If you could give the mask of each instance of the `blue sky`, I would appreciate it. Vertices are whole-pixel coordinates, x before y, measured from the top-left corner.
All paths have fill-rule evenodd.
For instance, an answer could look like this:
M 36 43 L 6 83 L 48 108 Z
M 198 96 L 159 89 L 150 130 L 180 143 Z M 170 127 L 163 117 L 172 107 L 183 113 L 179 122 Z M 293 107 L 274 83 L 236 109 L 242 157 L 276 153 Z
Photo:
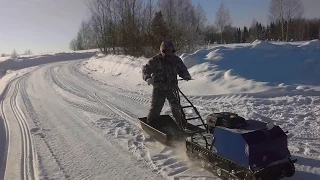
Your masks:
M 87 0 L 0 0 L 0 53 L 11 53 L 15 47 L 18 53 L 22 53 L 29 48 L 35 53 L 68 51 L 70 41 L 75 35 L 82 20 L 88 16 L 88 11 L 86 6 Z M 233 25 L 242 27 L 245 25 L 249 26 L 254 18 L 260 22 L 267 23 L 268 8 L 270 0 L 191 0 L 195 4 L 200 3 L 207 15 L 208 23 L 214 23 L 215 14 L 221 1 L 225 2 L 226 6 L 230 9 Z M 305 17 L 320 17 L 320 0 L 302 0 L 305 7 Z
M 251 23 L 254 17 L 258 22 L 265 23 L 267 22 L 268 10 L 268 6 L 270 2 L 270 0 L 192 0 L 192 2 L 196 4 L 200 3 L 205 12 L 206 12 L 208 23 L 214 23 L 215 18 L 215 14 L 219 7 L 221 2 L 224 2 L 226 6 L 230 11 L 230 14 L 233 22 L 233 26 L 242 27 L 246 25 L 246 26 L 250 26 Z

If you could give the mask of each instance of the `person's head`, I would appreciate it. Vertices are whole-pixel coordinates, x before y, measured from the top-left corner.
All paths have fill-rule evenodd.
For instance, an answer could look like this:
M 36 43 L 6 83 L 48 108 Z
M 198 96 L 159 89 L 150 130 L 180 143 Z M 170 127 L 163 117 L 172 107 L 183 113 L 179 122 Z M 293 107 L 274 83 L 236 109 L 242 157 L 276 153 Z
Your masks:
M 160 49 L 161 53 L 165 55 L 166 56 L 171 56 L 175 53 L 175 49 L 172 41 L 168 40 L 169 41 L 163 41 L 160 46 Z

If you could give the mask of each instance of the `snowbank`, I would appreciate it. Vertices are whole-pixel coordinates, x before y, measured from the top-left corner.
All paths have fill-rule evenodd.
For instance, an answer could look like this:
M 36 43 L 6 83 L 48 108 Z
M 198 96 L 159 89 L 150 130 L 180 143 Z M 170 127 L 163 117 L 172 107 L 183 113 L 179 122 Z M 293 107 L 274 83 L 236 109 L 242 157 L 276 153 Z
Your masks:
M 267 82 L 273 85 L 284 83 L 290 85 L 298 84 L 311 85 L 320 85 L 320 70 L 319 72 L 320 64 L 320 51 L 316 51 L 312 50 L 318 42 L 314 41 L 308 42 L 303 46 L 288 44 L 274 44 L 269 42 L 255 41 L 249 46 L 238 47 L 236 48 L 227 46 L 223 47 L 220 46 L 188 55 L 185 55 L 184 60 L 190 67 L 195 66 L 201 63 L 208 63 L 217 65 L 219 69 L 227 71 L 233 69 L 234 73 L 241 77 L 259 82 Z M 208 61 L 213 59 L 215 61 Z
M 276 45 L 269 42 L 262 41 L 256 40 L 253 42 L 252 43 L 252 49 L 257 49 L 268 50 L 272 50 L 276 48 Z
M 6 70 L 2 69 L 0 69 L 0 79 L 4 76 L 6 75 Z
M 306 42 L 299 46 L 299 47 L 306 48 L 316 49 L 320 49 L 320 40 L 316 39 L 311 41 Z
M 0 62 L 5 61 L 11 58 L 7 56 L 8 57 L 0 57 Z
M 89 70 L 90 74 L 94 73 L 103 77 L 108 76 L 108 82 L 111 82 L 121 85 L 121 84 L 126 86 L 129 85 L 134 87 L 140 85 L 145 82 L 142 79 L 141 71 L 141 67 L 149 60 L 145 58 L 134 58 L 129 56 L 117 55 L 108 55 L 106 56 L 102 54 L 98 54 L 87 61 L 83 63 L 85 68 Z
M 294 90 L 310 90 L 308 86 L 320 86 L 320 58 L 320 51 L 311 50 L 318 41 L 312 41 L 304 43 L 286 44 L 278 44 L 270 42 L 254 41 L 252 44 L 222 45 L 205 49 L 199 50 L 191 54 L 184 53 L 181 57 L 192 76 L 194 80 L 187 82 L 180 82 L 181 89 L 188 94 L 204 95 L 217 94 L 240 93 L 252 93 L 266 91 L 280 88 Z M 135 58 L 127 56 L 121 56 L 113 55 L 103 56 L 101 54 L 92 58 L 83 64 L 83 69 L 96 77 L 102 76 L 106 81 L 115 83 L 120 86 L 128 86 L 140 90 L 150 91 L 150 87 L 142 80 L 141 67 L 149 60 L 146 58 Z
M 97 53 L 97 50 L 88 50 L 84 51 L 68 52 L 55 53 L 51 53 L 36 55 L 29 55 L 19 56 L 18 58 L 12 59 L 11 58 L 4 60 L 0 62 L 0 69 L 2 69 L 2 71 L 13 70 L 17 70 L 26 68 L 40 65 L 49 63 L 73 60 L 83 59 L 92 57 L 93 55 Z
M 93 57 L 97 52 L 96 48 L 92 50 L 88 50 L 72 52 L 51 53 L 36 55 L 23 55 L 15 59 L 11 59 L 10 57 L 3 57 L 1 62 L 0 60 L 0 94 L 2 93 L 8 82 L 14 78 L 22 75 L 30 71 L 40 65 L 49 63 L 65 61 L 83 59 Z

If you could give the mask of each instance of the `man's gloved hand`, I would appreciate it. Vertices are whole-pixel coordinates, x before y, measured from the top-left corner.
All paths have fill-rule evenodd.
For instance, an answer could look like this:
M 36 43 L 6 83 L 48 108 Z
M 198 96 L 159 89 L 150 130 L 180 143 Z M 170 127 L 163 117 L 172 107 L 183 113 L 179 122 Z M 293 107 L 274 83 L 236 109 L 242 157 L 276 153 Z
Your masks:
M 150 78 L 146 80 L 149 86 L 150 84 L 153 85 L 154 84 L 154 80 L 151 78 Z
M 183 78 L 183 79 L 187 81 L 192 79 L 190 75 L 187 75 L 187 76 Z

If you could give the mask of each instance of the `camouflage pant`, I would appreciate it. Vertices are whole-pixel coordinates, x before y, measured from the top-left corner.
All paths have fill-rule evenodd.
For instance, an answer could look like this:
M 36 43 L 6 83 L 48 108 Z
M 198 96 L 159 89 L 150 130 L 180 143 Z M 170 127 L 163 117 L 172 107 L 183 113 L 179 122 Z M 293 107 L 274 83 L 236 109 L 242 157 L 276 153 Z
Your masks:
M 164 105 L 166 99 L 167 99 L 169 103 L 171 108 L 172 114 L 176 121 L 181 119 L 181 110 L 179 102 L 174 93 L 173 89 L 165 87 L 161 87 L 155 86 L 153 87 L 152 98 L 151 107 L 149 111 L 148 118 L 148 120 L 149 122 L 155 119 L 159 116 Z

